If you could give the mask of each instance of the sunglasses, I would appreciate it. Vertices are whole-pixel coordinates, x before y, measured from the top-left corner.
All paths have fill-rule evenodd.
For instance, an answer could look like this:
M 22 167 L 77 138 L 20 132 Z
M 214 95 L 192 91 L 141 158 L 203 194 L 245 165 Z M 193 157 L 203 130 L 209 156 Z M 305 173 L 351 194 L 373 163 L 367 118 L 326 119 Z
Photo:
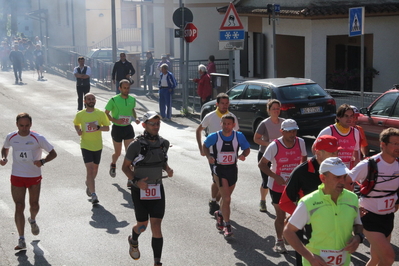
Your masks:
M 154 122 L 149 121 L 145 122 L 145 123 L 151 126 L 156 126 L 154 125 L 159 126 L 160 126 L 160 122 Z

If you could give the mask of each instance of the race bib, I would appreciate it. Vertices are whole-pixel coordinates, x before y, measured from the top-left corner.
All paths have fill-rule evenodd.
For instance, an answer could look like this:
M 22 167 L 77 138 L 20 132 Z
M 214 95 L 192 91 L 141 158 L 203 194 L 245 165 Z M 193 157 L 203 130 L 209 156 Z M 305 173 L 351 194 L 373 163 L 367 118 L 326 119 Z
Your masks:
M 140 199 L 143 200 L 154 200 L 161 199 L 161 195 L 160 184 L 148 184 L 148 188 L 146 190 L 140 189 Z
M 395 207 L 395 201 L 396 203 L 394 196 L 392 196 L 394 195 L 382 198 L 377 198 L 377 207 L 379 212 L 382 212 L 390 210 Z
M 32 162 L 33 160 L 33 158 L 32 151 L 28 150 L 29 151 L 16 151 L 17 157 L 17 161 L 25 163 L 28 162 Z
M 98 123 L 97 121 L 93 121 L 93 122 L 88 122 L 85 124 L 86 130 L 84 130 L 88 133 L 94 132 L 97 131 L 97 127 Z M 90 124 L 94 122 L 96 124 L 96 126 L 95 127 L 91 127 Z
M 218 163 L 222 165 L 230 165 L 235 163 L 236 161 L 236 153 L 234 152 L 220 152 L 219 157 L 218 155 L 219 159 Z
M 125 125 L 127 125 L 131 123 L 131 116 L 118 116 L 120 117 L 118 118 L 123 120 L 122 124 Z
M 290 177 L 290 173 L 287 173 L 281 172 L 280 175 L 284 180 L 284 181 L 288 181 L 289 177 Z
M 340 250 L 320 250 L 320 257 L 322 257 L 325 262 L 330 266 L 339 266 L 344 265 L 344 264 L 346 260 L 346 256 L 347 252 L 342 249 Z

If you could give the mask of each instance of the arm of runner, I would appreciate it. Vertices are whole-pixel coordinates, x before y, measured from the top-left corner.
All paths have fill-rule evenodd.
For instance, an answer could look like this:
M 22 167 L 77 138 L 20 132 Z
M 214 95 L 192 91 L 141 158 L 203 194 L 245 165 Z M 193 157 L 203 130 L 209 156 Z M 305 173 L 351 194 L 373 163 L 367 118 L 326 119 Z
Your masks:
M 57 157 L 57 154 L 53 148 L 47 155 L 44 159 L 34 161 L 34 165 L 37 165 L 35 166 L 40 167 L 44 165 L 44 163 L 46 163 L 52 160 Z M 42 160 L 44 160 L 43 162 L 42 164 Z
M 243 151 L 239 156 L 238 159 L 242 161 L 245 161 L 246 157 L 248 156 L 250 152 L 250 148 L 248 148 L 244 150 Z
M 137 114 L 134 108 L 132 110 L 132 114 L 135 119 L 135 123 L 138 124 L 140 124 L 140 120 L 137 116 Z
M 205 156 L 205 154 L 202 147 L 203 147 L 202 144 L 201 137 L 202 139 L 202 132 L 204 128 L 200 124 L 197 129 L 196 132 L 196 138 L 198 146 L 198 147 L 200 151 L 201 156 Z
M 266 174 L 268 176 L 273 178 L 277 184 L 281 185 L 285 185 L 286 183 L 284 179 L 280 176 L 271 171 L 272 170 L 268 167 L 269 159 L 268 161 L 265 157 L 261 157 L 263 158 L 259 161 L 258 166 L 262 172 Z
M 173 177 L 173 169 L 169 167 L 170 166 L 166 163 L 165 162 L 163 169 L 167 172 L 168 176 L 169 177 Z
M 284 237 L 293 248 L 307 260 L 308 260 L 311 265 L 314 266 L 328 266 L 328 265 L 321 257 L 314 254 L 307 249 L 300 240 L 296 234 L 296 233 L 299 229 L 290 223 L 288 223 L 285 227 L 283 233 Z
M 0 161 L 0 165 L 5 166 L 3 165 L 7 164 L 8 160 L 7 158 L 9 151 L 10 150 L 3 147 L 1 151 L 2 160 Z
M 267 147 L 270 143 L 271 142 L 267 141 L 264 140 L 262 135 L 258 133 L 255 133 L 253 139 L 254 142 L 259 145 Z
M 79 136 L 83 135 L 82 134 L 82 130 L 80 126 L 78 125 L 76 125 L 74 126 L 76 131 Z
M 350 254 L 354 253 L 357 249 L 362 239 L 356 234 L 359 234 L 363 232 L 363 225 L 359 224 L 355 224 L 353 228 L 353 231 L 354 235 L 350 238 L 345 247 L 344 250 L 349 252 Z

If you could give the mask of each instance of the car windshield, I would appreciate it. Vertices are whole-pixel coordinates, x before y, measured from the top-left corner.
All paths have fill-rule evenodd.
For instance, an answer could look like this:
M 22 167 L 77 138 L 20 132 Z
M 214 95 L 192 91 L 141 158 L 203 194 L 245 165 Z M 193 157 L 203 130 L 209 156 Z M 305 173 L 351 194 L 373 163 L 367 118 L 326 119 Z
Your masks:
M 372 115 L 376 115 L 387 116 L 389 115 L 393 107 L 398 95 L 398 93 L 387 93 L 379 98 L 377 102 L 370 108 L 370 112 Z
M 327 94 L 318 84 L 312 83 L 310 84 L 295 84 L 283 87 L 279 87 L 280 92 L 282 97 L 286 100 L 307 99 L 322 98 L 326 96 L 327 96 Z

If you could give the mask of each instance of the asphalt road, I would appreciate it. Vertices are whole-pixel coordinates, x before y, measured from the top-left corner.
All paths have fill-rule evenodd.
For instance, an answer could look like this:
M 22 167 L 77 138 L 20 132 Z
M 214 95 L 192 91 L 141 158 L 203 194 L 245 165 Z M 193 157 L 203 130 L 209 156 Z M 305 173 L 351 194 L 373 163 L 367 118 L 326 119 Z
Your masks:
M 93 208 L 85 193 L 85 169 L 80 151 L 79 140 L 72 123 L 77 110 L 75 83 L 57 76 L 46 75 L 47 81 L 37 81 L 34 73 L 30 71 L 23 74 L 24 85 L 14 85 L 13 73 L 9 72 L 0 72 L 0 99 L 1 117 L 0 138 L 4 139 L 7 133 L 16 130 L 15 119 L 18 112 L 29 112 L 33 118 L 32 129 L 44 135 L 55 147 L 59 157 L 44 166 L 41 196 L 41 207 L 37 220 L 41 230 L 40 236 L 33 236 L 26 224 L 27 251 L 17 252 L 13 250 L 18 238 L 13 218 L 14 206 L 10 193 L 10 182 L 11 162 L 0 169 L 0 218 L 0 265 L 152 265 L 151 233 L 149 229 L 139 237 L 141 257 L 137 262 L 129 257 L 127 238 L 134 223 L 134 214 L 129 191 L 126 187 L 126 178 L 120 170 L 122 158 L 118 161 L 116 178 L 111 178 L 108 173 L 110 160 L 113 149 L 110 133 L 103 133 L 104 145 L 96 186 L 100 204 Z M 188 118 L 179 117 L 180 111 L 174 110 L 173 122 L 162 123 L 160 134 L 170 141 L 169 164 L 174 170 L 175 176 L 164 181 L 167 201 L 166 213 L 163 223 L 164 245 L 162 261 L 165 265 L 237 265 L 295 265 L 294 251 L 288 246 L 289 253 L 284 255 L 276 254 L 272 249 L 275 243 L 274 222 L 274 211 L 269 198 L 267 205 L 269 213 L 260 213 L 258 209 L 260 176 L 256 161 L 257 147 L 252 143 L 251 153 L 247 160 L 239 163 L 239 179 L 232 198 L 232 221 L 234 237 L 227 240 L 215 229 L 215 220 L 207 213 L 211 179 L 206 159 L 200 156 L 195 139 L 195 130 L 199 122 L 197 117 Z M 159 110 L 156 99 L 147 98 L 143 92 L 132 90 L 137 96 L 137 109 L 140 117 L 145 110 Z M 115 93 L 93 87 L 91 91 L 97 96 L 97 108 L 103 110 L 107 101 Z M 352 257 L 353 265 L 364 265 L 368 258 L 367 241 Z M 392 239 L 397 255 L 399 242 L 398 233 L 395 229 Z M 136 134 L 142 132 L 142 125 L 134 125 Z M 308 148 L 313 139 L 306 137 Z M 28 218 L 28 208 L 24 211 Z

